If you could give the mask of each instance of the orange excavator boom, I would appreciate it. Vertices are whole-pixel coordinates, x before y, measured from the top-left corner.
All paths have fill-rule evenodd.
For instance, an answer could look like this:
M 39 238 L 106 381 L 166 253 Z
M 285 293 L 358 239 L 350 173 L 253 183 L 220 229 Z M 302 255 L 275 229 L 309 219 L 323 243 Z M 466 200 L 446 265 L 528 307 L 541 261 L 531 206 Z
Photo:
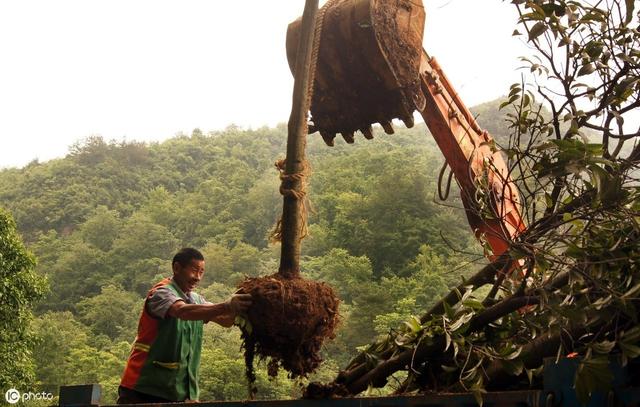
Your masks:
M 485 239 L 492 251 L 492 258 L 505 252 L 510 246 L 509 242 L 526 228 L 520 212 L 519 194 L 512 180 L 506 163 L 501 153 L 495 149 L 492 138 L 489 133 L 481 128 L 455 91 L 436 60 L 427 56 L 425 51 L 422 58 L 420 72 L 422 89 L 426 98 L 425 108 L 419 111 L 452 170 L 461 190 L 461 196 L 469 223 L 478 238 Z M 488 187 L 493 208 L 485 215 L 479 207 L 476 198 L 481 181 L 484 177 L 486 184 L 482 187 Z

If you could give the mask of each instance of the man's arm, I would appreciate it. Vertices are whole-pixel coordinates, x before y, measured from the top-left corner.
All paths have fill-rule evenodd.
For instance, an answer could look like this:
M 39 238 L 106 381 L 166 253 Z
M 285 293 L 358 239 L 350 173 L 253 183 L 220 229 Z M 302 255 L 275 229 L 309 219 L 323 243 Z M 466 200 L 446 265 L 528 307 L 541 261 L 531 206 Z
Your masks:
M 173 303 L 173 304 L 168 310 L 167 315 L 173 317 L 185 320 L 198 320 L 209 321 L 226 314 L 230 314 L 230 310 L 225 303 L 211 304 L 187 304 L 181 299 Z
M 213 321 L 225 327 L 229 327 L 233 325 L 235 318 L 238 314 L 246 311 L 251 304 L 251 296 L 248 294 L 234 294 L 228 301 L 216 304 L 186 304 L 183 300 L 179 300 L 173 303 L 167 312 L 167 316 L 178 318 L 185 320 L 194 320 Z

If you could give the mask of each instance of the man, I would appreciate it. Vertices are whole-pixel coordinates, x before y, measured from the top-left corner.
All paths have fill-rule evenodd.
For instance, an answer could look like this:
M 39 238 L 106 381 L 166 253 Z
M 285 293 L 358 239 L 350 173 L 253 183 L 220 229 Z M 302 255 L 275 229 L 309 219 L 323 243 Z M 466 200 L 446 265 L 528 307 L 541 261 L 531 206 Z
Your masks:
M 226 327 L 232 326 L 237 315 L 246 311 L 251 304 L 251 296 L 247 294 L 235 294 L 226 302 L 214 304 L 208 302 L 193 290 L 200 281 L 204 273 L 204 257 L 198 250 L 191 248 L 183 248 L 174 257 L 172 263 L 173 277 L 165 279 L 154 285 L 147 295 L 139 322 L 137 336 L 126 365 L 119 389 L 118 404 L 154 403 L 198 400 L 198 372 L 202 342 L 203 324 L 212 321 Z

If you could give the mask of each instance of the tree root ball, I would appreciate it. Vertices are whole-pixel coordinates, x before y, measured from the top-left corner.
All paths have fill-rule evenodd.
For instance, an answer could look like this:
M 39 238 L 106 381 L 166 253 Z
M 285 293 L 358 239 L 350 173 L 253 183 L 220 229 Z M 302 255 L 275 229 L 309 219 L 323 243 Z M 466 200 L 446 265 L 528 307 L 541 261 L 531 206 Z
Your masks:
M 242 292 L 251 294 L 253 303 L 248 312 L 248 318 L 252 328 L 243 327 L 243 334 L 248 377 L 250 381 L 255 380 L 253 373 L 253 357 L 255 353 L 260 359 L 271 358 L 268 371 L 271 376 L 277 375 L 278 366 L 284 368 L 292 378 L 305 377 L 316 369 L 322 361 L 320 354 L 321 347 L 326 338 L 332 339 L 339 317 L 338 309 L 339 301 L 334 291 L 328 284 L 304 279 L 300 277 L 289 279 L 277 274 L 266 277 L 245 279 L 239 286 Z

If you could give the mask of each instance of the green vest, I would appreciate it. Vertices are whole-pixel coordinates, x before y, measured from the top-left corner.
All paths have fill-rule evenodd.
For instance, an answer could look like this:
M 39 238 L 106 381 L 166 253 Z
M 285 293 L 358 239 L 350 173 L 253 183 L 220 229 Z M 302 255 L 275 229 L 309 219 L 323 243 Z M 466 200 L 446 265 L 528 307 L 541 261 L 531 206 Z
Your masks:
M 148 356 L 141 370 L 140 375 L 135 385 L 136 391 L 174 401 L 197 400 L 199 396 L 198 377 L 203 331 L 203 321 L 189 321 L 166 316 L 166 318 L 158 321 L 156 338 L 148 349 Z M 173 280 L 165 286 L 187 302 L 187 297 Z M 204 299 L 192 291 L 191 296 L 195 304 L 204 304 Z

